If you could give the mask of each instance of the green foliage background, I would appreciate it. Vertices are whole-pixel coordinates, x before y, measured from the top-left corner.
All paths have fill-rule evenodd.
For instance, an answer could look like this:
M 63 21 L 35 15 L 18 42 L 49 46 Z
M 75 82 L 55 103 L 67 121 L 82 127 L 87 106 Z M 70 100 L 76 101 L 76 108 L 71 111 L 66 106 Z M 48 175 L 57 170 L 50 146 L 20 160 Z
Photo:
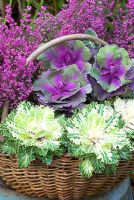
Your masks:
M 53 14 L 56 15 L 62 7 L 65 2 L 66 4 L 66 1 L 64 0 L 0 0 L 0 12 L 3 17 L 5 16 L 5 8 L 4 10 L 5 5 L 10 4 L 12 7 L 13 15 L 17 22 L 20 19 L 21 15 L 26 7 L 27 6 L 32 6 L 32 10 L 33 16 L 34 19 L 37 15 L 39 11 L 41 6 L 43 5 L 47 7 L 48 11 Z

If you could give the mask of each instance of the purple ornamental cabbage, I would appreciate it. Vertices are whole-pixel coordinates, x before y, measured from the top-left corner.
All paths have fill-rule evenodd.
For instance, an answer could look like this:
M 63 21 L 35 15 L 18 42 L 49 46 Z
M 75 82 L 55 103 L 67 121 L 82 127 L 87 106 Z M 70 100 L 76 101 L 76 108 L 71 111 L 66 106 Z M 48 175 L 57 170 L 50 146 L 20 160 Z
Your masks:
M 132 60 L 132 65 L 130 69 L 128 71 L 126 75 L 126 79 L 131 81 L 128 85 L 129 89 L 134 91 L 134 61 L 132 58 L 131 62 Z
M 127 87 L 127 91 L 125 95 L 125 97 L 130 97 L 130 98 L 134 97 L 134 59 L 131 59 L 131 64 L 132 62 L 131 67 L 126 74 L 126 79 L 128 82 Z
M 90 77 L 90 81 L 92 86 L 92 93 L 91 93 L 93 97 L 97 98 L 97 100 L 101 101 L 105 101 L 103 100 L 117 96 L 127 97 L 131 97 L 134 96 L 134 61 L 132 58 L 131 61 L 131 66 L 126 73 L 125 78 L 124 84 L 125 82 L 127 83 L 123 85 L 116 90 L 111 92 L 109 92 L 103 89 L 101 86 L 94 78 Z
M 103 101 L 107 99 L 109 99 L 116 96 L 121 96 L 127 93 L 128 89 L 128 85 L 127 84 L 122 86 L 115 91 L 111 92 L 108 92 L 101 87 L 94 78 L 90 77 L 90 81 L 92 86 L 92 94 L 91 92 L 92 97 L 97 99 L 99 101 Z
M 83 73 L 79 70 L 78 69 L 76 65 L 71 65 L 64 69 L 54 70 L 48 70 L 45 72 L 34 82 L 33 89 L 36 93 L 38 100 L 41 104 L 50 106 L 55 108 L 56 109 L 67 109 L 65 108 L 71 109 L 77 107 L 82 103 L 86 101 L 86 98 L 87 94 L 91 93 L 92 89 L 91 90 L 91 85 L 88 79 L 87 78 L 87 74 Z
M 107 45 L 99 50 L 99 51 L 96 58 L 96 63 L 90 69 L 90 73 L 91 77 L 93 77 L 102 88 L 105 91 L 110 92 L 108 93 L 115 91 L 128 82 L 125 79 L 126 72 L 129 70 L 131 64 L 129 56 L 126 50 L 115 45 Z
M 91 53 L 88 47 L 86 47 L 84 43 L 82 41 L 76 40 L 77 41 L 72 41 L 64 43 L 52 48 L 49 50 L 42 53 L 38 58 L 38 60 L 42 61 L 45 68 L 52 69 L 60 70 L 74 64 L 78 67 L 79 70 L 83 72 L 89 69 L 89 64 L 88 62 L 91 57 Z

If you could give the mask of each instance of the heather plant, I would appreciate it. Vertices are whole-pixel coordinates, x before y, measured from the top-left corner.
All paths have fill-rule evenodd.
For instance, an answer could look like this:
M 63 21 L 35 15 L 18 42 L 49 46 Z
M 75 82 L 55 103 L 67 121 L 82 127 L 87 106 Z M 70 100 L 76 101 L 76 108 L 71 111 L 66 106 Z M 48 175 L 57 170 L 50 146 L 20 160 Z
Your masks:
M 67 5 L 59 12 L 55 19 L 57 24 L 57 36 L 60 36 L 68 34 L 77 33 L 84 33 L 87 28 L 91 28 L 96 31 L 99 37 L 105 40 L 109 43 L 116 44 L 126 49 L 129 53 L 132 58 L 134 55 L 133 43 L 134 37 L 134 28 L 133 30 L 134 24 L 133 5 L 133 1 L 129 1 L 128 4 L 124 4 L 114 0 L 99 0 L 101 1 L 95 0 L 83 0 L 85 1 L 77 0 L 69 0 Z
M 110 43 L 117 44 L 121 47 L 125 48 L 129 53 L 131 58 L 133 58 L 134 56 L 134 42 L 133 44 L 134 38 L 134 21 L 133 8 L 129 7 L 125 7 L 117 10 L 116 14 L 113 14 L 112 19 L 113 20 L 112 23 L 113 29 L 110 33 L 110 35 L 108 31 L 106 34 L 105 39 L 106 40 Z M 134 5 L 134 2 L 133 3 Z
M 15 22 L 12 17 L 11 7 L 7 5 L 6 10 L 6 14 L 5 21 L 1 22 L 0 31 L 0 95 L 0 107 L 5 101 L 9 101 L 11 107 L 15 107 L 20 101 L 27 99 L 32 89 L 32 83 L 33 75 L 39 65 L 35 62 L 36 63 L 31 63 L 26 66 L 26 59 L 40 44 L 45 37 L 44 24 L 47 23 L 51 16 L 45 12 L 45 8 L 42 8 L 42 10 L 39 14 L 39 17 L 32 22 L 31 17 L 28 11 L 30 11 L 30 7 L 28 7 L 21 20 L 21 24 L 19 27 Z
M 39 12 L 42 5 L 46 6 L 47 10 L 52 13 L 55 14 L 60 10 L 62 6 L 65 2 L 64 0 L 57 0 L 59 1 L 51 0 L 46 0 L 48 1 L 42 0 L 39 1 L 35 0 L 22 0 L 24 1 L 18 0 L 0 0 L 0 11 L 3 17 L 5 17 L 5 8 L 4 10 L 5 5 L 10 4 L 12 8 L 13 16 L 15 19 L 15 20 L 19 21 L 21 17 L 22 14 L 27 6 L 31 6 L 32 10 L 31 8 L 32 18 L 36 18 L 38 14 L 38 12 Z
M 134 7 L 134 1 L 132 0 L 128 0 L 128 2 L 126 6 L 127 6 L 127 8 L 133 9 Z

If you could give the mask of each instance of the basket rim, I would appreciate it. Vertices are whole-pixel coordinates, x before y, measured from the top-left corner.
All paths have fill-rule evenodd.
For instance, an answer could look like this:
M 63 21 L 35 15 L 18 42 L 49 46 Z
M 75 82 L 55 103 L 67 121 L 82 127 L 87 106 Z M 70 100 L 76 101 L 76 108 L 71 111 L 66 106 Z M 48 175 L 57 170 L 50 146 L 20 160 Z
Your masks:
M 72 156 L 67 153 L 64 154 L 60 157 L 54 157 L 54 158 L 51 164 L 52 165 L 59 161 L 63 159 L 73 161 L 75 161 L 79 163 L 80 160 L 79 159 Z M 10 159 L 12 159 L 12 158 L 17 160 L 17 156 L 15 155 L 9 155 L 5 153 L 0 153 L 0 157 L 6 157 Z M 120 160 L 120 163 L 129 162 L 134 159 L 134 150 L 131 155 L 130 159 L 127 160 L 123 159 Z M 39 159 L 37 157 L 35 160 L 30 163 L 32 163 L 37 161 L 38 162 L 42 163 L 43 165 L 47 165 L 44 163 Z

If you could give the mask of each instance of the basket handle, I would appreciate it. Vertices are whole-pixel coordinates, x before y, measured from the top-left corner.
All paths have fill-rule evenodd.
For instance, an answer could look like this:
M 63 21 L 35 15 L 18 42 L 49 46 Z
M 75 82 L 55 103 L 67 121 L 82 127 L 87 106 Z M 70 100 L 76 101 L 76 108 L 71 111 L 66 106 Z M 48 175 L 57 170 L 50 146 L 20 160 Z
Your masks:
M 97 38 L 97 37 L 86 34 L 70 34 L 72 35 L 67 35 L 57 38 L 46 43 L 42 45 L 31 54 L 27 59 L 27 64 L 31 61 L 32 61 L 38 57 L 41 53 L 50 48 L 63 42 L 69 41 L 71 40 L 75 40 L 84 39 L 89 40 L 93 42 L 98 43 L 104 46 L 105 45 L 109 44 L 108 43 L 99 38 Z

